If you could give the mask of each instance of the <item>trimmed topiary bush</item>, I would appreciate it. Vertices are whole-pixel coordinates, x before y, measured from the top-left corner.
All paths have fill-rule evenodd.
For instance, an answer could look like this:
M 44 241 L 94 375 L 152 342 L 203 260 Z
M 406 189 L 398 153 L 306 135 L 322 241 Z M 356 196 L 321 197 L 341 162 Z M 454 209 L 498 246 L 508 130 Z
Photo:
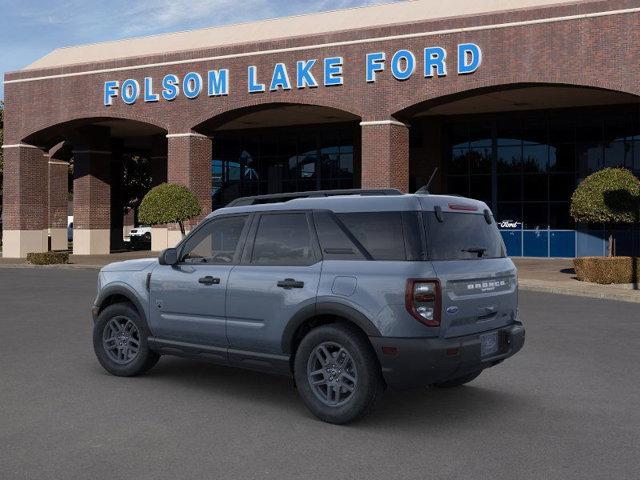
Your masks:
M 184 222 L 202 213 L 202 209 L 197 198 L 188 188 L 181 185 L 164 183 L 155 187 L 148 192 L 143 199 L 140 205 L 138 217 L 140 222 L 151 225 L 157 225 L 175 223 L 179 225 L 182 235 L 185 236 Z
M 65 264 L 69 264 L 69 253 L 60 251 L 48 251 L 50 252 L 34 253 L 27 253 L 27 262 L 34 265 L 42 265 Z
M 582 181 L 571 197 L 571 215 L 577 222 L 594 223 L 632 223 L 636 221 L 640 198 L 640 180 L 633 175 L 630 171 L 622 168 L 606 168 L 592 174 Z
M 574 259 L 574 263 L 577 279 L 583 281 L 592 282 L 600 284 L 619 284 L 636 283 L 640 282 L 640 258 L 634 257 L 582 257 Z
M 571 207 L 570 212 L 572 217 L 576 222 L 591 223 L 631 224 L 639 222 L 640 214 L 640 180 L 633 175 L 629 170 L 622 168 L 606 168 L 590 175 L 580 183 L 571 198 Z M 613 238 L 609 236 L 609 255 L 613 255 Z

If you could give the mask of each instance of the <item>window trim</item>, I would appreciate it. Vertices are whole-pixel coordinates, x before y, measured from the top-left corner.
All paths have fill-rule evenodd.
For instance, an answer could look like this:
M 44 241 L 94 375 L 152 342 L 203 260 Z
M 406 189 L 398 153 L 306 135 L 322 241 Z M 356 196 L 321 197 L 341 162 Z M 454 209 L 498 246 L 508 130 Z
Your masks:
M 178 261 L 177 265 L 200 266 L 228 266 L 239 265 L 242 252 L 247 239 L 249 228 L 251 226 L 253 214 L 248 212 L 242 212 L 240 213 L 218 215 L 210 218 L 202 222 L 183 239 L 179 243 L 176 247 L 178 254 Z M 188 241 L 196 235 L 202 230 L 216 222 L 235 217 L 246 217 L 246 219 L 231 262 L 229 263 L 190 263 L 184 261 L 184 251 Z
M 306 210 L 278 210 L 276 211 L 268 211 L 256 212 L 253 217 L 250 230 L 248 232 L 246 241 L 239 264 L 254 267 L 299 267 L 312 266 L 322 260 L 320 248 L 316 232 L 311 217 L 312 211 Z M 288 214 L 303 214 L 306 221 L 311 243 L 311 258 L 309 263 L 301 264 L 285 264 L 287 263 L 266 265 L 262 264 L 252 263 L 252 258 L 258 230 L 262 217 L 273 215 L 285 215 Z

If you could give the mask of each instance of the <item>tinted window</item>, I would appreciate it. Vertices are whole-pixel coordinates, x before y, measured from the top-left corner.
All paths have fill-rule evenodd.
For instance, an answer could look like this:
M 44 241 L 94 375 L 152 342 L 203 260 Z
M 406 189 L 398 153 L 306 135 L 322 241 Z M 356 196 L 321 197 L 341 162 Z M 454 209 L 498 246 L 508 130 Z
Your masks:
M 337 216 L 354 236 L 370 254 L 374 260 L 406 260 L 406 256 L 403 232 L 402 217 L 400 212 L 374 212 L 370 213 L 352 213 L 338 214 Z
M 197 231 L 187 242 L 183 250 L 183 261 L 187 263 L 204 263 L 227 264 L 232 263 L 242 231 L 247 220 L 247 216 L 235 216 L 214 220 L 210 222 L 202 228 Z
M 500 258 L 505 256 L 502 239 L 494 221 L 487 225 L 484 215 L 461 213 L 442 212 L 442 223 L 437 219 L 434 212 L 425 212 L 424 217 L 427 230 L 427 243 L 429 258 L 433 260 L 456 260 L 486 258 Z
M 315 224 L 324 259 L 329 260 L 362 260 L 366 258 L 364 256 L 334 219 L 334 216 L 326 212 L 317 212 L 314 214 Z
M 262 265 L 309 265 L 314 261 L 309 229 L 306 214 L 283 214 L 263 215 L 260 219 L 252 255 L 252 263 Z

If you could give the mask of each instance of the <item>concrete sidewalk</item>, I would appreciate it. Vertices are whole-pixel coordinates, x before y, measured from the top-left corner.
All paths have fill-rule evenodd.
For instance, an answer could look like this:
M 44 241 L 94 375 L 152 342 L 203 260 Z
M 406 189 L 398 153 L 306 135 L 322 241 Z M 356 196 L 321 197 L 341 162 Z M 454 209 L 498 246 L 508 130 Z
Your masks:
M 600 285 L 583 282 L 576 280 L 571 259 L 512 258 L 518 268 L 520 289 L 549 293 L 555 293 L 640 303 L 640 290 L 634 290 L 632 285 Z M 0 267 L 49 268 L 81 268 L 98 269 L 109 263 L 129 259 L 158 256 L 156 252 L 144 251 L 127 251 L 106 255 L 86 256 L 70 255 L 70 264 L 37 267 L 27 264 L 24 259 L 8 259 L 0 258 Z
M 572 259 L 512 258 L 518 269 L 520 289 L 542 292 L 563 294 L 640 303 L 640 290 L 634 288 L 634 284 L 604 285 L 578 281 L 575 277 Z

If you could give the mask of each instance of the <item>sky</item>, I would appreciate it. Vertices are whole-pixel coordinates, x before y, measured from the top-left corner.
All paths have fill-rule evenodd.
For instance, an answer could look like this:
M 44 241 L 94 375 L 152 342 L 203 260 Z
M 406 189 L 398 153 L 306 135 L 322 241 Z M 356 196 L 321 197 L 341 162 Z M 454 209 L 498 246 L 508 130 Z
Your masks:
M 0 0 L 0 75 L 23 68 L 56 48 L 168 32 L 178 31 L 307 13 L 383 3 L 387 3 L 391 0 L 154 0 L 100 0 L 68 0 L 64 1 L 44 0 Z M 0 99 L 4 99 L 4 88 L 0 83 Z

